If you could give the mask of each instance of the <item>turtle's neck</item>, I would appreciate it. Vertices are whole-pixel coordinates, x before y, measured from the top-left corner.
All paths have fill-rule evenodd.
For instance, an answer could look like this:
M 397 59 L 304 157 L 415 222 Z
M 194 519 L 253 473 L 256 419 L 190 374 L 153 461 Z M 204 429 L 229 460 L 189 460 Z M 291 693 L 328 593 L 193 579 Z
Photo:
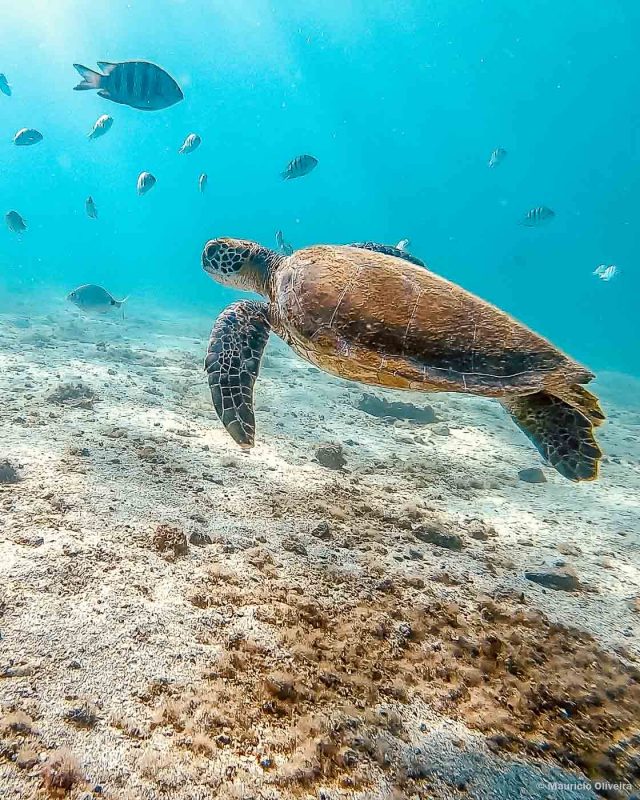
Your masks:
M 249 288 L 268 298 L 271 293 L 272 276 L 283 260 L 284 256 L 266 247 L 257 247 L 251 258 L 251 265 L 247 270 L 247 281 L 251 284 Z

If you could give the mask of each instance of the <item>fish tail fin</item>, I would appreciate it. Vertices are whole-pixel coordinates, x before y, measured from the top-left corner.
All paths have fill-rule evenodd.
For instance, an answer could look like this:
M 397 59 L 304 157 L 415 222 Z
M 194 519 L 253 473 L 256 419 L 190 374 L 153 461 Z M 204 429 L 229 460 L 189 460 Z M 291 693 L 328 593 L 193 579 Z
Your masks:
M 129 295 L 127 296 L 121 300 L 115 300 L 114 303 L 116 307 L 122 310 L 122 318 L 124 321 L 125 317 L 125 311 L 124 304 L 128 301 L 130 296 Z
M 282 180 L 288 180 L 290 177 L 289 173 L 286 171 L 280 173 L 280 176 Z
M 76 69 L 83 79 L 80 83 L 75 86 L 73 90 L 92 90 L 101 88 L 101 81 L 105 76 L 97 72 L 82 65 L 74 64 L 74 68 Z

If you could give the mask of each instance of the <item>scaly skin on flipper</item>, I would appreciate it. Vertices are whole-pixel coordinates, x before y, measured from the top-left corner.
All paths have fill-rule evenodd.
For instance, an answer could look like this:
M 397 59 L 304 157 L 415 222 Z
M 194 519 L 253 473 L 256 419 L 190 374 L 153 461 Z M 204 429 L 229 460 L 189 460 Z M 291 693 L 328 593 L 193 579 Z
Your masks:
M 269 337 L 271 328 L 268 318 L 268 306 L 263 303 L 248 301 L 238 301 L 223 311 L 217 319 L 212 329 L 205 367 L 215 409 L 224 426 L 235 441 L 242 447 L 249 448 L 254 445 L 255 431 L 255 420 L 253 404 L 253 388 L 259 372 L 261 358 Z
M 563 476 L 576 481 L 595 479 L 601 454 L 592 430 L 605 419 L 596 397 L 582 387 L 594 377 L 590 371 L 505 312 L 407 258 L 403 252 L 383 245 L 307 247 L 286 257 L 250 241 L 223 238 L 208 241 L 202 255 L 202 266 L 214 279 L 226 285 L 260 293 L 269 300 L 268 306 L 261 306 L 256 336 L 259 343 L 267 325 L 303 358 L 327 372 L 351 381 L 397 389 L 460 392 L 499 399 L 538 449 Z M 229 399 L 226 406 L 219 397 L 215 408 L 236 440 L 245 445 L 253 443 L 254 424 L 251 404 L 239 414 Z M 215 342 L 232 342 L 237 351 L 246 326 L 246 318 L 222 316 L 216 326 L 226 323 Z M 257 367 L 248 370 L 249 401 L 257 371 Z M 217 391 L 222 384 L 222 373 L 213 381 Z
M 572 481 L 591 481 L 598 477 L 599 462 L 602 456 L 602 452 L 594 437 L 592 423 L 584 414 L 561 399 L 546 392 L 540 392 L 535 394 L 505 399 L 502 402 L 518 426 L 533 443 L 544 458 L 562 475 Z
M 558 387 L 555 393 L 559 397 L 569 405 L 575 408 L 588 418 L 594 427 L 600 426 L 606 419 L 605 415 L 596 396 L 582 386 L 576 384 L 565 387 Z

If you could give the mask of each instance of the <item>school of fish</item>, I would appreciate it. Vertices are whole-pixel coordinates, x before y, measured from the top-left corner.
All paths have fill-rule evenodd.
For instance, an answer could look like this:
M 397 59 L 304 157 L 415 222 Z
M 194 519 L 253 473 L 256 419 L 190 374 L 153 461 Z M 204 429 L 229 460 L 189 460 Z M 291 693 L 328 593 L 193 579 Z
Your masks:
M 115 103 L 146 111 L 154 111 L 166 109 L 183 100 L 184 95 L 176 80 L 160 66 L 148 61 L 131 60 L 122 62 L 97 62 L 100 72 L 79 64 L 73 65 L 83 79 L 73 88 L 77 91 L 96 90 L 100 97 Z M 70 293 L 68 299 L 84 310 L 107 311 L 112 308 L 120 308 L 125 301 L 116 301 L 104 288 L 86 284 Z M 280 175 L 283 180 L 288 181 L 309 175 L 318 166 L 319 160 L 311 154 L 301 154 L 290 161 Z M 548 224 L 557 216 L 551 208 L 537 205 L 525 213 L 519 223 L 525 227 L 536 228 Z M 13 139 L 14 146 L 29 147 L 43 141 L 44 135 L 36 129 L 25 127 L 17 131 Z M 111 130 L 114 120 L 109 114 L 101 114 L 87 135 L 89 140 L 99 139 Z M 10 210 L 5 215 L 6 226 L 12 233 L 21 234 L 27 230 L 26 221 L 18 211 Z M 158 182 L 152 172 L 142 171 L 138 176 L 136 190 L 139 196 L 147 194 Z M 192 153 L 202 145 L 202 137 L 196 133 L 189 133 L 178 150 L 181 155 Z M 606 283 L 620 273 L 616 266 L 602 264 L 592 273 Z M 493 169 L 502 164 L 507 156 L 507 150 L 499 146 L 492 151 L 487 165 Z M 285 239 L 282 230 L 277 230 L 276 235 L 277 250 L 287 256 L 295 250 Z M 85 201 L 86 216 L 94 220 L 98 220 L 98 209 L 91 194 Z M 12 88 L 5 74 L 0 72 L 0 92 L 8 97 L 12 96 Z M 208 182 L 208 174 L 203 172 L 198 177 L 198 191 L 204 195 Z M 401 239 L 393 249 L 406 252 L 410 243 L 408 239 Z M 423 264 L 418 258 L 415 263 Z

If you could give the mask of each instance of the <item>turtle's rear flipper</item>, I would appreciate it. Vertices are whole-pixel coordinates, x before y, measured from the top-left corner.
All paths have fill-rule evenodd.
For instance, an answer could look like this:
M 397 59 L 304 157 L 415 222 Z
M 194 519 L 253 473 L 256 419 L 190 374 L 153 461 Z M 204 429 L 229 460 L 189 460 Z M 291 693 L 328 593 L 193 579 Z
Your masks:
M 271 328 L 268 317 L 268 308 L 266 304 L 250 301 L 240 301 L 231 305 L 220 314 L 212 329 L 205 365 L 214 406 L 218 416 L 231 436 L 240 446 L 248 448 L 254 446 L 255 422 L 253 403 L 253 388 L 259 372 L 261 358 L 269 336 Z
M 597 478 L 602 452 L 594 437 L 592 422 L 581 412 L 558 397 L 543 391 L 534 394 L 501 400 L 516 423 L 533 443 L 544 458 L 562 475 L 572 481 L 589 481 Z
M 582 386 L 577 384 L 574 384 L 559 392 L 559 396 L 568 403 L 576 408 L 589 418 L 594 427 L 598 427 L 605 419 L 605 415 L 600 405 L 597 397 Z

